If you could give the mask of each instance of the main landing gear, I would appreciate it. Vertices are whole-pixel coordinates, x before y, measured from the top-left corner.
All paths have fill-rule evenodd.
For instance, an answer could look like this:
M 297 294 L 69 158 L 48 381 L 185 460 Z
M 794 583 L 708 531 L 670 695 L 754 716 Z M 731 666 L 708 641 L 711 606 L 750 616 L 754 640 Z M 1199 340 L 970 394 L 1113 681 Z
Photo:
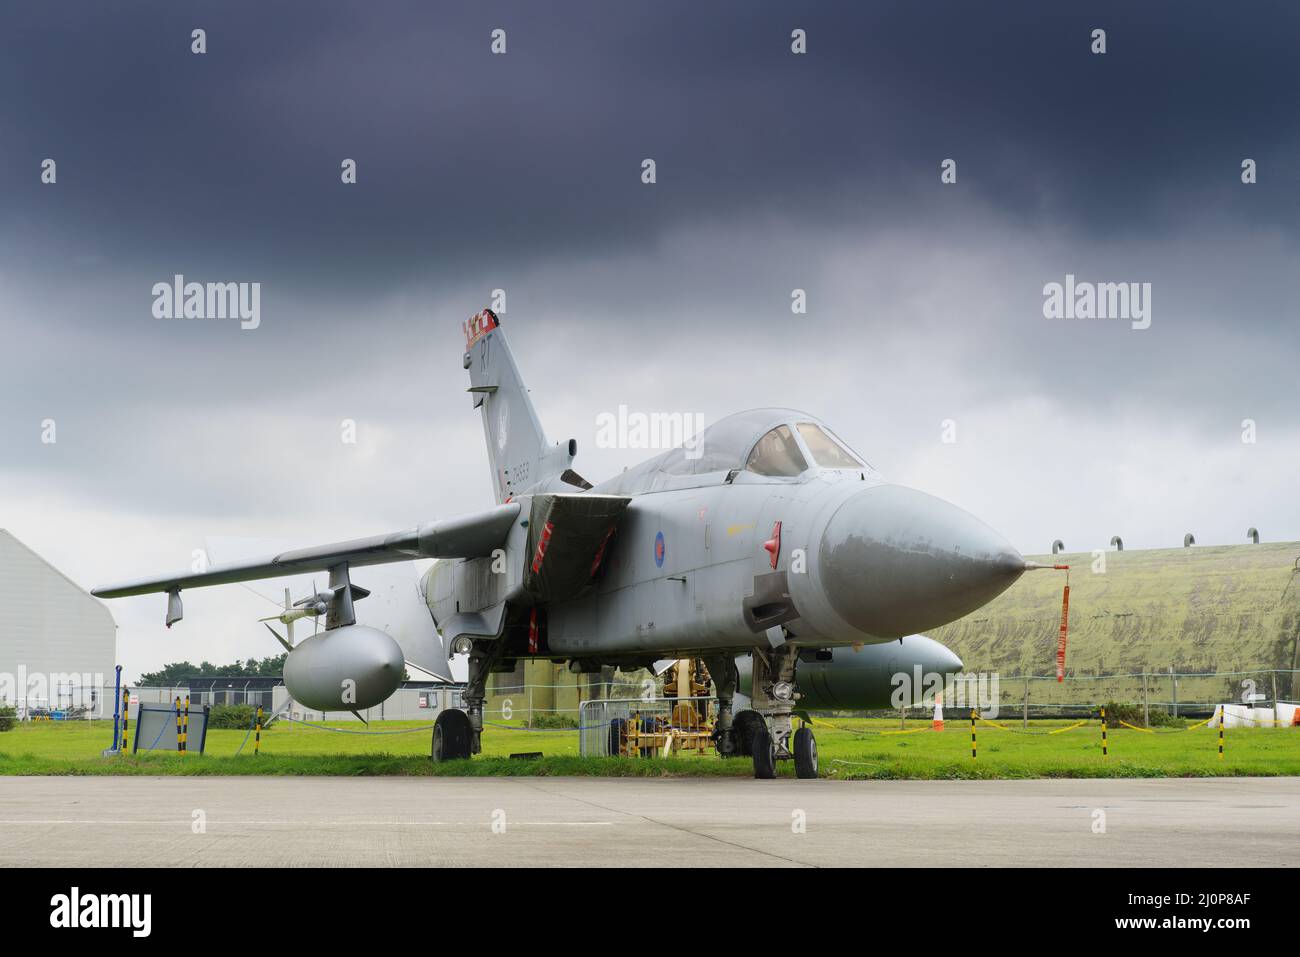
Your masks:
M 437 762 L 470 758 L 471 754 L 471 745 L 474 737 L 470 717 L 464 710 L 448 709 L 441 712 L 436 719 L 433 731 L 431 753 L 432 759 Z
M 501 653 L 502 643 L 498 641 L 475 642 L 470 652 L 467 685 L 462 694 L 465 710 L 447 709 L 440 713 L 436 719 L 432 737 L 431 756 L 434 761 L 466 759 L 480 752 L 487 678 Z

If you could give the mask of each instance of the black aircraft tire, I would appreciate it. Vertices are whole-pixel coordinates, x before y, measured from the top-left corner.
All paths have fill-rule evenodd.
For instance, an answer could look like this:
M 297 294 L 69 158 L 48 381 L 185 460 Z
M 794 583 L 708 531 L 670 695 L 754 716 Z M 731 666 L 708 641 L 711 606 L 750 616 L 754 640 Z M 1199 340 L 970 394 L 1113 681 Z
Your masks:
M 431 753 L 432 759 L 436 762 L 469 758 L 472 738 L 472 728 L 467 712 L 455 709 L 448 709 L 440 713 L 436 719 L 433 732 Z
M 754 733 L 758 728 L 764 726 L 763 719 L 756 711 L 747 709 L 733 715 L 732 730 L 733 752 L 727 757 L 752 757 L 752 744 Z
M 794 745 L 793 749 L 796 773 L 796 777 L 802 779 L 809 779 L 818 777 L 818 763 L 817 748 L 813 732 L 805 727 L 800 727 L 794 734 Z
M 776 775 L 776 750 L 774 741 L 768 729 L 763 725 L 754 732 L 751 747 L 753 759 L 754 775 L 755 779 L 774 779 Z

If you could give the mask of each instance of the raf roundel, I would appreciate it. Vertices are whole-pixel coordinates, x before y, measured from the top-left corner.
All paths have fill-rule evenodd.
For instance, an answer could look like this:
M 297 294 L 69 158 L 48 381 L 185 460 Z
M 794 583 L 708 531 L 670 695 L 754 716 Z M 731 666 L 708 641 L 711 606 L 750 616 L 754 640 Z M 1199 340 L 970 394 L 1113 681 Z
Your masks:
M 656 566 L 661 568 L 663 566 L 666 550 L 664 534 L 660 531 L 656 535 L 654 547 L 654 554 Z

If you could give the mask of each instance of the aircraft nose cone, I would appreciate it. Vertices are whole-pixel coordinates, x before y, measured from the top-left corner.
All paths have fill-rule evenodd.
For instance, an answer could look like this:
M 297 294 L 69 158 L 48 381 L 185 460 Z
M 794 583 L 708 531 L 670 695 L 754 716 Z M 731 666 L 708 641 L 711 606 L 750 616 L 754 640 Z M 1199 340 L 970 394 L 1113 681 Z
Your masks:
M 938 498 L 902 486 L 886 485 L 862 490 L 844 502 L 829 520 L 820 544 L 819 570 L 826 596 L 837 613 L 854 628 L 874 636 L 892 638 L 917 633 L 954 621 L 987 603 L 1011 585 L 1024 571 L 1024 558 L 995 531 L 970 514 Z

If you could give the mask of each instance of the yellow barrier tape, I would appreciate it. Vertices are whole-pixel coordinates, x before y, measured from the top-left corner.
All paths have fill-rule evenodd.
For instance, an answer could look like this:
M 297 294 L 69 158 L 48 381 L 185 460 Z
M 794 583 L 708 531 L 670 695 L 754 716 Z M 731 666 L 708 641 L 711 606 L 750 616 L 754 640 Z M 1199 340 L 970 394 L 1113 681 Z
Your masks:
M 1048 732 L 1047 733 L 1051 735 L 1062 733 L 1069 731 L 1084 725 L 1087 723 L 1087 719 L 1076 722 L 1075 724 Z
M 1032 731 L 1013 728 L 997 722 L 988 719 L 980 718 L 978 720 L 986 724 L 1011 733 L 1038 736 L 1056 734 L 1075 729 L 1087 723 L 1088 719 L 1085 719 L 1063 728 L 1056 729 L 1051 731 Z
M 852 729 L 829 723 L 822 719 L 812 722 L 820 726 L 850 734 L 862 736 L 872 735 L 885 736 L 907 735 L 937 730 L 931 726 L 905 730 L 896 730 L 890 731 L 866 729 Z M 1067 726 L 1049 731 L 1031 731 L 1013 728 L 998 722 L 980 717 L 977 720 L 985 724 L 1011 733 L 1031 735 L 1055 735 L 1071 731 L 1088 724 L 1091 719 L 1084 719 Z M 1217 716 L 1212 714 L 1209 718 L 1181 729 L 1165 730 L 1157 730 L 1139 727 L 1117 719 L 1119 724 L 1127 728 L 1145 733 L 1159 734 L 1182 733 L 1211 724 Z
M 867 729 L 859 730 L 851 729 L 835 725 L 820 719 L 814 720 L 810 718 L 809 723 L 814 725 L 831 729 L 859 736 L 878 735 L 883 732 Z
M 1150 729 L 1132 725 L 1120 719 L 1117 719 L 1119 724 L 1123 725 L 1124 727 L 1146 733 L 1156 733 Z
M 1183 733 L 1207 725 L 1215 719 L 1215 715 L 1212 715 L 1208 718 L 1195 724 L 1182 728 L 1166 730 L 1160 730 L 1138 727 L 1117 719 L 1118 723 L 1128 728 L 1146 733 L 1159 734 L 1168 734 Z
M 906 730 L 886 731 L 879 732 L 882 736 L 887 735 L 905 735 L 923 732 L 931 731 L 932 727 L 924 727 L 920 728 Z
M 810 718 L 809 723 L 850 734 L 862 736 L 872 735 L 881 736 L 888 735 L 911 734 L 921 732 L 932 731 L 933 727 L 927 727 L 905 730 L 888 731 L 867 729 L 856 730 L 843 727 L 827 722 L 822 718 L 814 721 Z

